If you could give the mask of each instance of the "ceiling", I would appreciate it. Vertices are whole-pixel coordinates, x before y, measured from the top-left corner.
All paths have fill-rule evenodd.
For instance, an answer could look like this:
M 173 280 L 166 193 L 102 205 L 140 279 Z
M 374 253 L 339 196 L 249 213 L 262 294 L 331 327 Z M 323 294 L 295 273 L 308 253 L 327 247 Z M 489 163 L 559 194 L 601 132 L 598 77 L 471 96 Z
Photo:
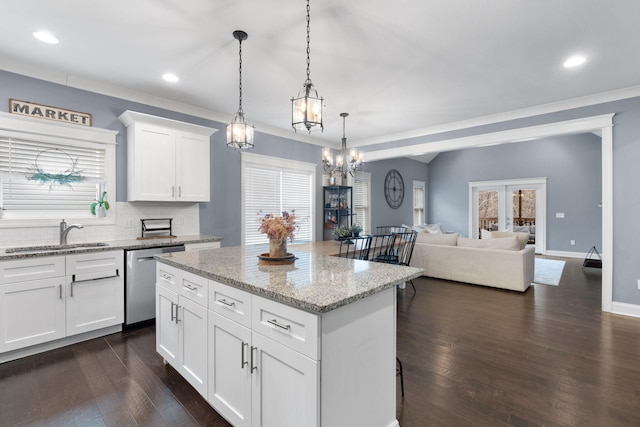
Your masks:
M 311 0 L 311 79 L 326 102 L 324 133 L 314 133 L 307 141 L 338 146 L 342 133 L 341 112 L 349 112 L 345 130 L 351 146 L 398 139 L 400 135 L 427 128 L 640 85 L 640 2 L 633 0 L 602 1 L 566 0 L 465 0 L 445 1 L 393 0 Z M 290 123 L 291 97 L 299 91 L 306 77 L 306 6 L 304 0 L 112 0 L 99 2 L 82 0 L 25 0 L 4 2 L 0 30 L 0 55 L 3 69 L 82 87 L 120 88 L 210 110 L 212 118 L 229 122 L 238 108 L 238 43 L 231 34 L 239 28 L 249 34 L 243 45 L 243 107 L 247 120 L 255 124 L 258 131 L 294 136 Z M 61 41 L 56 45 L 47 45 L 32 37 L 32 31 L 47 29 Z M 567 69 L 561 64 L 568 56 L 581 53 L 588 59 L 582 67 Z M 172 85 L 160 77 L 170 71 L 181 79 Z

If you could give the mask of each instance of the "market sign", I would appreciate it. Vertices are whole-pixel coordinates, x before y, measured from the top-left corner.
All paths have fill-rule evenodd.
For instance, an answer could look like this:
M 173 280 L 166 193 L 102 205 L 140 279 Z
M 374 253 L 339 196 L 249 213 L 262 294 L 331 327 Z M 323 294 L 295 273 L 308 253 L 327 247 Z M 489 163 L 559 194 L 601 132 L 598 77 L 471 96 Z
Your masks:
M 51 120 L 62 122 L 87 126 L 91 126 L 91 114 L 70 110 L 22 101 L 10 99 L 10 113 Z

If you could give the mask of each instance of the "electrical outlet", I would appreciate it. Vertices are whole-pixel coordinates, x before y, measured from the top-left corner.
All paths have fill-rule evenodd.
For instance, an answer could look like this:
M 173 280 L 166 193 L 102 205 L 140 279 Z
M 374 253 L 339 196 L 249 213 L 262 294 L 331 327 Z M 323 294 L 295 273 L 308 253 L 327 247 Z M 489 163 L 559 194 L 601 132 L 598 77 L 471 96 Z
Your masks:
M 571 245 L 575 245 L 576 244 L 575 240 L 571 240 L 570 243 Z
M 640 278 L 638 281 L 638 290 L 640 290 Z
M 565 218 L 565 213 L 561 212 L 557 212 L 555 215 L 556 218 Z

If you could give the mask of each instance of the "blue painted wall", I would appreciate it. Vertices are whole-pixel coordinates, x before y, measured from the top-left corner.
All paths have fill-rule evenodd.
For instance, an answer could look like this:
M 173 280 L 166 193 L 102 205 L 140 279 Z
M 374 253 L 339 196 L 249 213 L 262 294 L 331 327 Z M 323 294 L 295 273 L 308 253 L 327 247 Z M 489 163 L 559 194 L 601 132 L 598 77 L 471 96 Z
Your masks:
M 430 163 L 428 184 L 430 197 L 429 210 L 430 221 L 441 223 L 445 229 L 467 235 L 470 209 L 468 183 L 472 181 L 479 181 L 547 177 L 547 250 L 586 252 L 594 245 L 601 251 L 602 213 L 598 205 L 601 200 L 601 139 L 592 133 L 549 138 L 541 140 L 462 150 L 441 153 Z M 556 211 L 565 213 L 565 219 L 554 218 Z M 570 245 L 570 240 L 576 240 L 576 246 Z

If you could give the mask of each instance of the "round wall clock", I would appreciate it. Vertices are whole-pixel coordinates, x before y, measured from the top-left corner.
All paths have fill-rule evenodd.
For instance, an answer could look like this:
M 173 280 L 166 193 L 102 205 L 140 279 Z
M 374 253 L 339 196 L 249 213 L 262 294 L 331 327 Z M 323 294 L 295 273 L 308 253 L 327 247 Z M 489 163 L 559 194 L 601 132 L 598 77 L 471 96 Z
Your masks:
M 387 173 L 385 178 L 384 187 L 386 201 L 391 208 L 396 209 L 400 207 L 403 201 L 404 197 L 404 183 L 401 174 L 397 170 L 393 169 Z

